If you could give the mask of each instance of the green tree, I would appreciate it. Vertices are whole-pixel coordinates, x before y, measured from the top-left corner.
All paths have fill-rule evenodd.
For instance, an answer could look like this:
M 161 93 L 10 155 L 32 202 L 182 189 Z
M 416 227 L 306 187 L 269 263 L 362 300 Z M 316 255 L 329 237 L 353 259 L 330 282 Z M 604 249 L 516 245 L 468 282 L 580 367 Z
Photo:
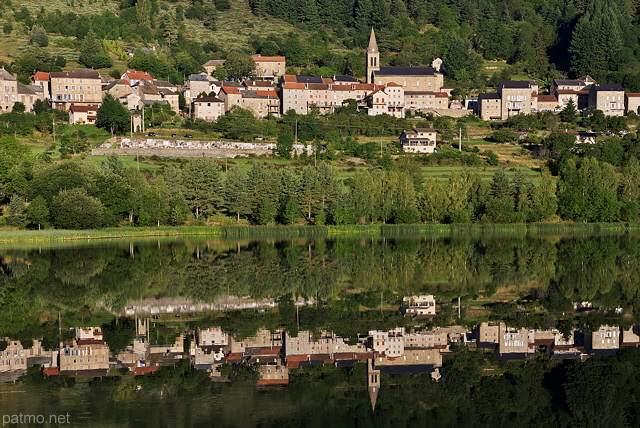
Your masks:
M 198 158 L 194 159 L 190 159 L 182 170 L 182 181 L 184 197 L 195 216 L 198 220 L 201 214 L 206 215 L 214 214 L 220 206 L 222 201 L 221 199 L 222 187 L 220 169 L 216 162 L 209 158 Z
M 84 66 L 95 69 L 113 67 L 113 62 L 101 40 L 96 35 L 92 30 L 86 36 L 80 50 L 79 62 L 83 64 Z
M 33 199 L 27 208 L 27 220 L 33 224 L 37 224 L 39 231 L 42 225 L 46 225 L 48 223 L 50 215 L 48 206 L 46 200 L 41 196 L 37 196 L 34 200 Z
M 241 216 L 245 216 L 251 213 L 252 202 L 249 190 L 249 185 L 247 176 L 240 168 L 233 168 L 227 172 L 224 191 L 225 197 L 226 208 L 229 213 L 236 215 L 237 223 L 239 223 Z
M 99 228 L 103 226 L 104 207 L 99 199 L 88 195 L 84 188 L 73 188 L 66 190 L 62 190 L 53 198 L 51 206 L 51 212 L 52 222 L 57 228 L 68 229 L 88 229 Z
M 252 57 L 238 52 L 233 52 L 226 59 L 224 66 L 228 79 L 242 79 L 250 77 L 255 71 L 255 62 Z
M 571 98 L 561 111 L 560 116 L 563 122 L 574 123 L 578 119 L 578 115 L 574 101 Z
M 49 43 L 48 36 L 46 30 L 40 25 L 35 25 L 31 27 L 30 38 L 31 43 L 41 47 L 46 47 Z
M 110 94 L 106 94 L 100 107 L 97 112 L 97 117 L 95 125 L 108 131 L 113 135 L 121 135 L 125 133 L 129 130 L 131 118 L 129 112 L 124 105 L 117 100 Z
M 276 150 L 279 156 L 285 159 L 290 159 L 292 150 L 293 150 L 294 140 L 292 136 L 288 134 L 280 134 L 277 141 Z

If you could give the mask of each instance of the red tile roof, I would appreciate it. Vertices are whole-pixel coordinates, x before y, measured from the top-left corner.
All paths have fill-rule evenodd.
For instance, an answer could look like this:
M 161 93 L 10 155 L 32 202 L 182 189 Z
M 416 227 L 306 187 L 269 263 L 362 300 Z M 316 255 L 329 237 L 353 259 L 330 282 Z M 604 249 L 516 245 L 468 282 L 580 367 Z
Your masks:
M 33 77 L 33 80 L 45 81 L 49 81 L 50 79 L 50 74 L 46 72 L 41 72 L 39 71 L 38 73 L 37 71 Z
M 47 376 L 58 375 L 59 375 L 59 368 L 57 367 L 51 367 L 49 368 L 44 368 L 43 370 L 43 374 Z
M 273 90 L 258 90 L 256 91 L 258 95 L 263 96 L 278 97 L 277 93 Z
M 309 358 L 308 355 L 293 355 L 291 356 L 287 356 L 287 361 L 295 362 L 308 361 Z
M 640 93 L 626 93 L 625 95 L 628 97 L 640 97 Z
M 286 367 L 289 368 L 299 368 L 299 362 L 297 361 L 287 361 L 287 363 Z
M 95 345 L 105 345 L 105 341 L 103 340 L 91 339 L 80 339 L 76 342 L 78 346 Z M 97 106 L 78 106 L 72 105 L 71 108 L 75 111 L 95 111 L 97 108 Z M 83 110 L 85 109 L 91 109 L 89 110 Z M 76 110 L 76 109 L 80 109 L 81 110 Z
M 296 75 L 290 75 L 286 74 L 284 75 L 283 76 L 283 81 L 286 82 L 297 82 Z
M 227 87 L 225 86 L 220 89 L 223 91 L 227 94 L 240 94 L 240 90 L 238 88 L 232 87 Z
M 284 89 L 306 89 L 306 87 L 304 83 L 286 82 L 283 86 Z
M 579 92 L 580 91 L 570 90 L 557 90 L 556 92 L 559 94 L 578 94 Z
M 282 56 L 267 56 L 255 55 L 251 57 L 256 61 L 265 62 L 282 62 L 286 61 L 286 57 Z
M 538 101 L 549 102 L 556 102 L 558 101 L 556 96 L 551 95 L 538 95 Z
M 93 112 L 97 111 L 98 107 L 97 105 L 91 105 L 87 106 L 83 105 L 78 105 L 72 104 L 70 108 L 71 111 L 76 112 Z M 82 344 L 79 342 L 84 342 L 94 340 L 92 339 L 80 339 L 82 340 L 78 340 L 78 344 Z M 105 342 L 101 340 L 97 342 L 99 342 L 102 344 Z M 98 344 L 96 343 L 82 343 L 85 344 Z
M 154 80 L 154 79 L 149 73 L 140 71 L 132 70 L 126 70 L 128 71 L 124 74 L 131 80 Z
M 243 356 L 245 354 L 241 353 L 230 353 L 226 358 L 227 361 L 234 360 L 240 360 Z
M 134 371 L 134 375 L 139 376 L 137 375 L 142 375 L 155 372 L 159 369 L 159 366 L 145 366 L 141 367 L 136 367 Z
M 448 97 L 450 96 L 445 92 L 435 92 L 435 97 L 449 98 Z
M 260 355 L 277 355 L 280 353 L 281 349 L 282 348 L 276 348 L 272 349 L 262 349 L 261 348 Z

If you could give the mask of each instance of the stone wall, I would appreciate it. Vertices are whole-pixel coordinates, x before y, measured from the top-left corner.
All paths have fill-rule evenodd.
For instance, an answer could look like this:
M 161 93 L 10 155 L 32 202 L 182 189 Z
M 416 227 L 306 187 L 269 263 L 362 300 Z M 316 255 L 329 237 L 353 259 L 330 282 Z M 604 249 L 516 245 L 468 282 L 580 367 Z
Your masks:
M 253 143 L 218 141 L 184 140 L 178 139 L 174 140 L 151 138 L 143 138 L 113 137 L 91 151 L 90 155 L 107 155 L 111 154 L 171 157 L 201 157 L 224 158 L 246 157 L 250 155 L 258 155 L 271 154 L 276 147 L 275 143 L 263 143 L 259 142 Z M 313 154 L 313 146 L 309 145 L 296 144 L 293 149 L 298 155 L 306 151 L 308 155 Z

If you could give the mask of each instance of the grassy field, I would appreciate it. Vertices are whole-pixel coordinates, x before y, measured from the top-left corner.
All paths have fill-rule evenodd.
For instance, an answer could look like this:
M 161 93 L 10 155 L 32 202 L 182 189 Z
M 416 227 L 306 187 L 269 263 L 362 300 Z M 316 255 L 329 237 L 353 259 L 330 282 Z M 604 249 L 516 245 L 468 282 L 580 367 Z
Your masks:
M 366 236 L 395 238 L 408 237 L 460 237 L 493 235 L 498 236 L 554 236 L 589 233 L 596 234 L 640 234 L 640 224 L 632 223 L 534 223 L 532 224 L 452 224 L 380 225 L 311 226 L 178 226 L 109 228 L 97 230 L 58 230 L 50 229 L 38 231 L 33 230 L 0 230 L 0 244 L 41 243 L 62 242 L 67 241 L 74 242 L 89 241 L 97 239 L 107 239 L 155 237 L 208 236 L 232 239 L 284 238 L 299 237 L 313 238 L 349 236 Z

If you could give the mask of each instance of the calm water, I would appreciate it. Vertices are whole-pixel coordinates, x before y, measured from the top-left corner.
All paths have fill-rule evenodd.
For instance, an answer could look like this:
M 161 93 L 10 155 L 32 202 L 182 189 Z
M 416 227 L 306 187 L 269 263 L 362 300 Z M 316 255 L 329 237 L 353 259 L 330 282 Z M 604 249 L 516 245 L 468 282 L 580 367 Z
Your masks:
M 39 337 L 56 337 L 59 325 L 99 325 L 124 314 L 125 310 L 160 299 L 206 305 L 227 304 L 249 299 L 269 301 L 296 296 L 314 302 L 302 315 L 300 328 L 353 328 L 352 318 L 332 315 L 336 307 L 345 312 L 347 307 L 381 309 L 393 312 L 404 295 L 431 293 L 444 302 L 462 299 L 468 319 L 488 313 L 493 303 L 521 299 L 537 302 L 551 312 L 562 312 L 574 302 L 589 301 L 598 307 L 623 308 L 625 314 L 632 313 L 640 293 L 640 236 L 589 236 L 518 237 L 400 238 L 316 239 L 240 241 L 208 239 L 116 240 L 46 246 L 26 245 L 0 246 L 0 335 L 23 340 Z M 395 380 L 381 393 L 375 414 L 372 410 L 366 388 L 366 367 L 321 372 L 320 368 L 309 377 L 277 390 L 259 390 L 251 385 L 213 383 L 196 373 L 153 381 L 136 393 L 137 381 L 43 381 L 38 376 L 15 384 L 0 384 L 0 414 L 26 413 L 33 414 L 70 413 L 74 426 L 387 426 L 399 420 L 402 427 L 410 419 L 425 426 L 434 424 L 434 405 L 443 383 L 436 384 L 423 377 Z M 454 407 L 440 421 L 461 422 Z M 253 317 L 247 329 L 260 326 L 260 312 L 249 310 Z M 312 310 L 325 310 L 326 318 L 313 320 Z M 173 322 L 189 323 L 186 313 Z M 193 322 L 203 319 L 203 314 L 195 313 Z M 168 321 L 174 314 L 161 316 Z

